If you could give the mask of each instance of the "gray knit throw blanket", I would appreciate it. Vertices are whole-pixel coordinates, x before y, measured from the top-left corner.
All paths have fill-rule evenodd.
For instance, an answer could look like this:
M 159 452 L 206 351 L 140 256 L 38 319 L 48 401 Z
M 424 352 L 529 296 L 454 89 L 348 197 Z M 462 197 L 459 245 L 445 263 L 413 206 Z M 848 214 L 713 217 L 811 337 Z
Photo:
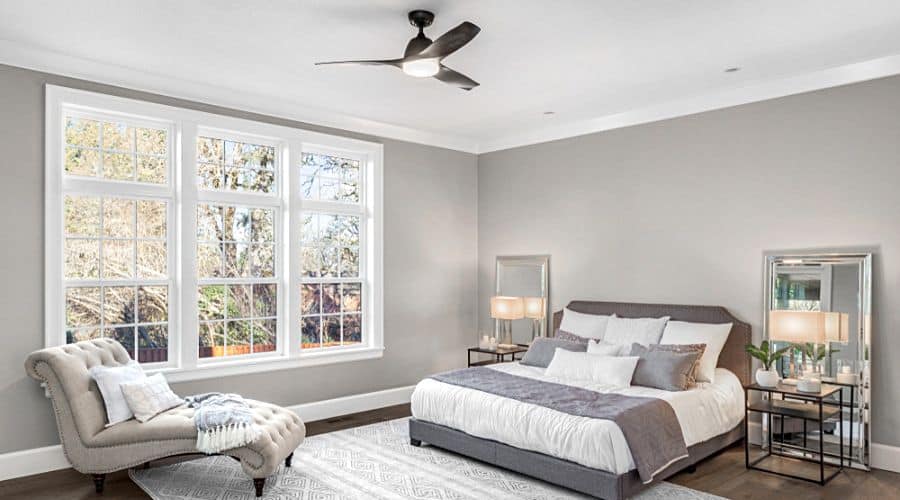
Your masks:
M 254 424 L 252 411 L 246 401 L 238 394 L 206 393 L 187 397 L 186 401 L 189 407 L 195 408 L 194 422 L 197 430 L 197 450 L 207 454 L 212 454 L 245 445 L 255 440 L 261 432 L 258 426 Z

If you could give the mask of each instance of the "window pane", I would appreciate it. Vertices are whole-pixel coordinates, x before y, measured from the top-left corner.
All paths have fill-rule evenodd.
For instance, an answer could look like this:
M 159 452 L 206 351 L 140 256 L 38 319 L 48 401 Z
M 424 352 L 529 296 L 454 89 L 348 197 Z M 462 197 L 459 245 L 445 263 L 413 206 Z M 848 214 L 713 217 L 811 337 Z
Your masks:
M 66 289 L 66 326 L 73 327 L 100 326 L 101 304 L 101 289 L 98 287 L 75 287 Z
M 343 339 L 342 341 L 343 345 L 362 343 L 361 314 L 346 314 L 342 315 L 343 335 Z
M 256 244 L 250 246 L 251 258 L 251 275 L 254 277 L 273 277 L 275 274 L 275 247 L 271 244 Z
M 331 284 L 321 284 L 322 302 L 322 310 L 323 314 L 340 313 L 340 298 L 339 291 L 340 285 L 336 283 Z
M 359 251 L 358 247 L 347 247 L 339 249 L 341 253 L 340 260 L 341 277 L 349 277 L 354 278 L 359 276 Z
M 166 202 L 160 201 L 137 201 L 137 237 L 144 238 L 165 239 L 166 235 L 166 222 L 167 218 L 166 209 Z
M 201 278 L 210 278 L 223 276 L 223 260 L 224 258 L 221 244 L 200 244 L 197 251 L 198 263 L 198 276 Z
M 360 161 L 334 156 L 308 153 L 304 153 L 301 157 L 300 168 L 300 182 L 301 196 L 305 199 L 359 204 L 360 198 Z
M 301 319 L 302 325 L 302 331 L 301 348 L 316 348 L 321 347 L 321 316 L 309 316 Z
M 137 157 L 137 181 L 158 184 L 165 184 L 167 174 L 166 170 L 167 166 L 167 161 L 165 157 L 154 157 L 139 155 Z
M 357 312 L 361 311 L 361 283 L 342 283 L 342 289 L 341 312 Z
M 83 279 L 98 278 L 99 274 L 100 248 L 100 240 L 95 240 L 66 238 L 65 243 L 65 278 Z
M 252 310 L 252 286 L 248 285 L 228 285 L 227 304 L 227 317 L 232 318 L 249 318 L 253 317 Z
M 138 153 L 148 155 L 165 155 L 167 152 L 167 139 L 165 130 L 143 128 L 136 128 L 136 148 Z
M 135 277 L 134 268 L 134 240 L 128 240 L 122 241 L 118 240 L 103 240 L 103 255 L 102 264 L 103 268 L 102 277 L 105 279 L 130 279 Z
M 277 312 L 277 285 L 273 284 L 257 284 L 253 286 L 253 299 L 254 303 L 253 312 L 253 317 L 269 317 L 276 316 Z
M 101 332 L 99 328 L 82 328 L 80 329 L 66 330 L 66 343 L 70 343 L 101 338 Z
M 341 325 L 340 316 L 325 316 L 323 319 L 323 347 L 335 346 L 339 346 L 341 341 Z
M 228 278 L 249 277 L 249 249 L 247 244 L 224 243 L 223 247 L 224 253 L 224 276 Z
M 338 269 L 339 269 L 340 256 L 338 248 L 331 247 L 321 248 L 321 252 L 320 263 L 321 261 L 320 273 L 321 277 L 338 277 L 339 275 Z
M 66 173 L 74 175 L 95 177 L 98 173 L 100 165 L 100 153 L 95 150 L 89 150 L 73 147 L 66 147 L 65 169 Z
M 204 189 L 219 189 L 240 192 L 274 193 L 276 183 L 275 164 L 276 152 L 275 147 L 201 136 L 198 140 L 197 155 L 197 164 L 198 184 Z
M 200 320 L 224 319 L 225 315 L 225 301 L 226 287 L 223 285 L 211 285 L 209 286 L 203 286 L 199 287 L 198 302 L 198 311 Z
M 114 150 L 130 152 L 134 150 L 135 140 L 135 129 L 126 125 L 125 123 L 113 123 L 105 122 L 103 125 L 103 148 L 106 150 Z
M 67 144 L 81 146 L 91 148 L 99 148 L 99 136 L 100 126 L 98 121 L 71 117 L 67 117 L 65 128 L 65 140 Z
M 141 363 L 149 363 L 164 362 L 168 361 L 168 328 L 164 325 L 153 325 L 149 326 L 137 326 L 138 338 L 138 361 Z
M 252 321 L 228 321 L 226 324 L 226 341 L 225 339 L 226 348 L 223 355 L 229 356 L 249 354 L 251 351 L 250 344 L 250 340 L 252 328 Z
M 225 233 L 224 238 L 227 241 L 240 242 L 249 242 L 250 238 L 251 218 L 251 209 L 247 207 L 235 206 L 223 206 L 224 214 Z
M 256 353 L 263 352 L 271 352 L 276 350 L 277 326 L 277 321 L 271 318 L 266 320 L 257 320 L 253 321 L 253 333 L 252 352 Z
M 168 286 L 143 286 L 138 288 L 138 315 L 137 322 L 142 323 L 159 323 L 167 321 L 168 298 Z
M 157 241 L 139 241 L 137 244 L 137 274 L 138 278 L 144 278 L 155 279 L 164 278 L 167 274 L 167 263 L 166 246 L 165 242 Z
M 321 306 L 320 285 L 316 284 L 303 284 L 301 287 L 301 315 L 319 314 L 321 311 Z
M 104 337 L 113 339 L 120 343 L 128 353 L 133 360 L 135 356 L 135 330 L 134 326 L 122 326 L 124 327 L 108 328 L 104 329 Z
M 310 247 L 303 247 L 301 251 L 302 260 L 301 265 L 301 272 L 304 277 L 318 277 L 322 264 L 320 248 Z
M 65 233 L 69 236 L 99 236 L 100 232 L 100 197 L 65 196 Z
M 222 241 L 224 238 L 222 208 L 218 206 L 199 204 L 198 209 L 197 233 L 199 241 Z
M 274 242 L 274 229 L 275 225 L 274 218 L 274 211 L 256 208 L 251 210 L 251 239 L 255 242 Z
M 114 198 L 105 198 L 103 201 L 103 233 L 105 237 L 126 238 L 132 238 L 135 234 L 135 204 L 134 200 Z
M 104 320 L 107 325 L 122 325 L 135 323 L 135 287 L 104 287 L 103 296 L 104 301 L 103 308 L 103 314 Z
M 134 156 L 130 153 L 104 153 L 103 158 L 103 177 L 115 180 L 134 180 L 135 174 Z
M 216 322 L 201 322 L 199 326 L 199 358 L 207 358 L 224 355 L 224 348 L 225 344 L 224 333 L 224 322 L 220 321 Z

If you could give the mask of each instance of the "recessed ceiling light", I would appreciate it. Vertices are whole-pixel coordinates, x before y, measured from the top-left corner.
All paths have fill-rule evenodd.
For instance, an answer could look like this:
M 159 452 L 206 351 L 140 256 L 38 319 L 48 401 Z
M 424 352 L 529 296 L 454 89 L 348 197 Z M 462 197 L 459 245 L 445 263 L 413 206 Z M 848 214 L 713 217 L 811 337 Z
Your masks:
M 724 70 L 727 73 L 731 73 L 736 72 L 741 70 L 741 68 L 739 67 L 730 67 Z
M 555 111 L 544 111 L 543 114 L 544 115 L 548 116 L 553 115 L 555 115 Z

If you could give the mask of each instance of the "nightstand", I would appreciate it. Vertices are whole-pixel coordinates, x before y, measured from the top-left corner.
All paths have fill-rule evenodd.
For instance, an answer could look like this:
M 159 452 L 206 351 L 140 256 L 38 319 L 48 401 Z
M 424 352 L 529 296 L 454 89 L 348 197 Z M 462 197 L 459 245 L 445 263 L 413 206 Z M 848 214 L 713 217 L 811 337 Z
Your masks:
M 481 366 L 510 361 L 517 361 L 516 354 L 524 353 L 528 350 L 528 346 L 522 346 L 518 345 L 513 348 L 506 348 L 486 349 L 478 347 L 474 347 L 468 348 L 468 367 Z M 494 357 L 488 360 L 472 362 L 472 353 L 489 354 Z M 509 356 L 509 361 L 505 358 Z
M 776 387 L 764 387 L 757 384 L 745 385 L 745 464 L 747 468 L 824 485 L 842 471 L 845 462 L 843 439 L 843 394 L 840 386 L 823 383 L 821 391 L 817 393 L 798 392 L 796 386 L 779 383 Z M 773 440 L 773 416 L 784 418 L 802 419 L 804 431 L 803 446 L 785 443 L 783 435 L 780 443 Z M 751 412 L 760 413 L 766 420 L 768 433 L 763 455 L 751 461 L 749 437 L 749 417 Z M 816 464 L 818 471 L 817 478 L 786 472 L 784 466 L 777 469 L 764 467 L 764 463 L 773 457 L 778 457 Z M 837 428 L 840 434 L 839 445 L 839 453 L 826 452 L 824 448 L 825 443 L 824 430 L 826 421 L 837 416 Z M 819 428 L 818 447 L 807 447 L 806 428 L 808 422 L 813 422 Z M 751 390 L 764 394 L 764 398 L 758 401 L 750 402 Z M 839 397 L 839 405 L 836 407 L 825 399 L 837 393 Z M 826 456 L 838 458 L 839 466 L 824 462 Z M 826 469 L 833 470 L 826 477 Z

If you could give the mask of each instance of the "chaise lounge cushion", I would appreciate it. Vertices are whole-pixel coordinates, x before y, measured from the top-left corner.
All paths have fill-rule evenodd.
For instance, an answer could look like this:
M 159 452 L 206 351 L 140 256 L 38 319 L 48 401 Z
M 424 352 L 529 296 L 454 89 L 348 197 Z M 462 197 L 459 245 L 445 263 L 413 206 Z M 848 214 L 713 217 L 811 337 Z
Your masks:
M 196 453 L 196 429 L 193 422 L 194 410 L 184 406 L 171 409 L 142 424 L 133 419 L 104 429 L 106 416 L 101 396 L 89 373 L 90 368 L 97 365 L 118 366 L 128 363 L 130 359 L 122 346 L 110 339 L 97 339 L 59 347 L 44 349 L 31 354 L 26 362 L 26 369 L 29 375 L 45 384 L 52 400 L 65 454 L 74 468 L 83 473 L 106 473 L 139 465 L 148 461 L 179 454 Z M 253 478 L 263 478 L 273 473 L 305 438 L 305 427 L 299 416 L 289 410 L 263 402 L 247 400 L 254 412 L 254 422 L 262 428 L 261 436 L 250 444 L 222 453 L 239 459 L 245 472 Z

